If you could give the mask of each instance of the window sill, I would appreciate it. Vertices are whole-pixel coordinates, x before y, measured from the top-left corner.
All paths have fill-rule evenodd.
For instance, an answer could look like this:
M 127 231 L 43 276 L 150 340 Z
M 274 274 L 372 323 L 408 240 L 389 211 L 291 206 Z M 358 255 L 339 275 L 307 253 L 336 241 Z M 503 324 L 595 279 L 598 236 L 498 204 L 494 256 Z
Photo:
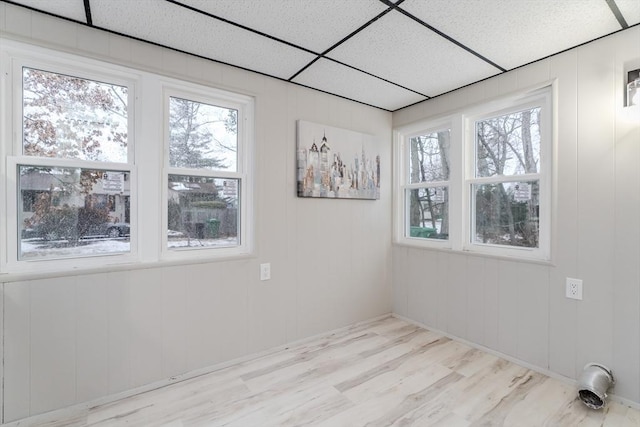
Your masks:
M 556 264 L 551 260 L 547 260 L 531 258 L 494 254 L 483 252 L 464 250 L 433 246 L 429 246 L 422 244 L 403 241 L 393 242 L 393 246 L 400 247 L 404 247 L 429 251 L 441 252 L 448 254 L 462 255 L 488 259 L 493 259 L 505 261 L 525 263 L 552 267 Z
M 56 270 L 32 272 L 25 271 L 0 273 L 0 283 L 7 283 L 65 277 L 71 277 L 105 273 L 172 267 L 205 264 L 238 260 L 254 259 L 257 256 L 253 253 L 243 253 L 217 257 L 206 257 L 190 259 L 176 260 L 166 260 L 142 262 L 134 262 L 114 264 L 110 264 L 98 267 L 78 267 L 67 270 Z

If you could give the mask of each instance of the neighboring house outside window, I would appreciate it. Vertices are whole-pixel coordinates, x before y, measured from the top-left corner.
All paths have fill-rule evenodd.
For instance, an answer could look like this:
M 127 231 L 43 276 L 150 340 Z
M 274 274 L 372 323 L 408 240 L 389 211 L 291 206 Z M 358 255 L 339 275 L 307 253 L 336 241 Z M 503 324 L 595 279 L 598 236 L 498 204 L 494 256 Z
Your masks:
M 84 77 L 92 72 L 80 69 L 73 73 L 54 64 L 40 64 L 32 66 L 26 63 L 15 69 L 21 73 L 22 137 L 17 156 L 13 158 L 18 186 L 18 200 L 22 202 L 22 208 L 17 210 L 18 243 L 17 260 L 70 258 L 130 252 L 129 225 L 115 226 L 129 215 L 123 199 L 130 196 L 129 179 L 133 162 L 129 162 L 131 144 L 129 115 L 131 110 L 130 83 L 107 75 L 94 78 Z
M 0 55 L 2 87 L 0 102 L 3 123 L 0 170 L 7 185 L 0 188 L 0 217 L 8 218 L 0 227 L 0 273 L 64 270 L 112 265 L 173 259 L 216 258 L 249 254 L 252 250 L 252 202 L 253 98 L 196 84 L 4 39 Z M 144 188 L 139 188 L 139 172 L 144 179 Z M 166 134 L 164 147 L 160 135 Z M 156 209 L 163 202 L 165 209 Z
M 206 88 L 196 88 L 178 85 L 167 87 L 165 101 L 167 159 L 166 226 L 167 234 L 165 257 L 182 257 L 187 250 L 221 250 L 231 253 L 246 251 L 247 244 L 246 237 L 248 224 L 245 206 L 249 187 L 248 171 L 249 167 L 248 159 L 246 119 L 251 113 L 251 105 L 245 97 L 220 97 L 220 93 Z

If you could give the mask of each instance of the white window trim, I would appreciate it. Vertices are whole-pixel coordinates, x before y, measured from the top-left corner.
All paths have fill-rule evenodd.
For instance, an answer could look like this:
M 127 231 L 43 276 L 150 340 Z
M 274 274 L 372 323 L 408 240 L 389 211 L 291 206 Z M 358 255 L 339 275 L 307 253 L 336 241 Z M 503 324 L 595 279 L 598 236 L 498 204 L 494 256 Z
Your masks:
M 7 220 L 0 225 L 0 234 L 2 245 L 2 256 L 0 260 L 0 273 L 26 273 L 36 269 L 40 271 L 63 271 L 94 268 L 117 264 L 128 264 L 138 260 L 137 233 L 137 197 L 134 125 L 135 121 L 137 88 L 140 75 L 126 68 L 73 55 L 61 53 L 49 49 L 2 39 L 1 62 L 7 64 L 3 72 L 3 88 L 7 89 L 1 102 L 6 108 L 1 121 L 9 125 L 2 136 L 3 140 L 2 163 L 4 167 L 0 172 L 6 179 L 2 199 L 5 203 L 4 215 Z M 130 251 L 126 253 L 113 253 L 27 260 L 20 260 L 18 254 L 18 196 L 17 165 L 23 165 L 118 170 L 130 172 L 131 204 L 130 216 L 131 222 Z M 22 136 L 22 71 L 24 67 L 118 85 L 127 87 L 128 105 L 128 147 L 126 163 L 103 162 L 75 159 L 51 158 L 23 155 Z
M 548 82 L 523 92 L 460 110 L 444 116 L 437 116 L 394 129 L 394 149 L 393 240 L 395 244 L 492 256 L 504 258 L 547 262 L 551 261 L 552 200 L 553 162 L 555 142 L 554 86 Z M 406 230 L 408 202 L 405 196 L 406 189 L 415 186 L 408 183 L 408 142 L 411 137 L 445 128 L 447 125 L 451 130 L 449 196 L 449 241 L 407 237 Z M 538 248 L 529 248 L 471 243 L 472 213 L 471 185 L 475 183 L 540 179 L 540 235 Z M 487 178 L 475 178 L 475 147 L 474 128 L 475 120 L 527 108 L 527 106 L 542 106 L 540 173 Z M 435 183 L 429 183 L 430 188 Z
M 450 172 L 448 181 L 417 183 L 410 183 L 409 144 L 410 138 L 439 131 L 445 129 L 450 129 L 450 140 L 449 155 L 450 159 L 460 157 L 460 147 L 452 142 L 458 137 L 460 129 L 453 117 L 447 116 L 424 122 L 417 123 L 403 128 L 395 132 L 396 145 L 398 150 L 395 157 L 396 164 L 394 170 L 398 171 L 396 190 L 394 198 L 396 204 L 395 215 L 395 241 L 413 245 L 445 249 L 452 249 L 454 240 L 459 238 L 458 233 L 459 227 L 452 225 L 459 222 L 458 214 L 461 210 L 458 201 L 459 197 L 455 193 L 455 188 L 459 185 L 460 165 L 450 160 Z M 447 186 L 449 190 L 449 221 L 450 227 L 448 240 L 410 237 L 408 233 L 409 225 L 407 220 L 410 200 L 404 196 L 407 190 L 422 188 L 442 187 Z
M 253 97 L 222 90 L 131 68 L 0 37 L 0 224 L 0 276 L 9 278 L 58 276 L 110 269 L 132 269 L 168 265 L 199 263 L 252 256 L 254 249 L 254 114 L 255 102 Z M 161 203 L 166 197 L 167 169 L 164 165 L 164 136 L 162 99 L 165 88 L 173 89 L 196 96 L 204 91 L 206 96 L 225 101 L 225 105 L 239 105 L 245 117 L 238 121 L 238 131 L 243 133 L 245 141 L 238 166 L 242 169 L 242 190 L 239 196 L 240 208 L 241 245 L 233 248 L 213 248 L 209 250 L 166 252 L 166 212 Z M 69 258 L 26 260 L 18 261 L 17 196 L 16 170 L 18 164 L 121 170 L 130 172 L 130 198 L 131 252 Z M 22 66 L 94 80 L 127 86 L 129 99 L 128 163 L 115 163 L 22 156 Z M 162 188 L 148 189 L 151 183 L 161 183 Z M 189 174 L 187 170 L 180 170 L 179 174 Z M 215 173 L 215 177 L 223 177 L 222 173 Z
M 254 227 L 253 210 L 253 181 L 252 177 L 253 163 L 253 99 L 248 96 L 231 93 L 212 88 L 170 79 L 162 79 L 163 129 L 164 140 L 163 151 L 162 196 L 162 215 L 161 260 L 182 260 L 224 257 L 233 257 L 251 254 L 253 250 L 253 231 Z M 216 178 L 227 178 L 239 180 L 240 184 L 238 199 L 239 208 L 238 231 L 238 245 L 231 247 L 205 247 L 169 248 L 167 232 L 168 228 L 168 175 L 189 175 Z M 237 171 L 200 169 L 169 167 L 169 97 L 175 97 L 237 110 L 238 114 L 237 131 Z

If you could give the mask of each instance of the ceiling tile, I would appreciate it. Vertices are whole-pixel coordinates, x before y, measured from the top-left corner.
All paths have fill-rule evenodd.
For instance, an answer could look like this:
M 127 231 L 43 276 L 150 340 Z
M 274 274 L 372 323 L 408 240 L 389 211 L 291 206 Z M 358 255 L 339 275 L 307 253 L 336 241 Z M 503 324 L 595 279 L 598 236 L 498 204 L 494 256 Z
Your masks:
M 406 0 L 400 7 L 442 32 L 506 69 L 511 69 L 578 45 L 604 35 L 622 29 L 604 0 L 546 0 L 524 1 L 502 0 L 431 0 L 427 2 L 419 0 Z
M 616 0 L 616 4 L 624 17 L 628 25 L 634 25 L 640 23 L 640 1 L 636 0 Z
M 429 96 L 434 96 L 496 74 L 499 70 L 398 12 L 394 11 L 386 15 L 329 53 L 328 56 L 347 64 Z
M 162 0 L 142 0 L 130 1 L 92 0 L 91 5 L 94 25 L 132 36 L 219 61 L 242 67 L 280 78 L 287 79 L 315 58 L 311 54 L 225 23 Z
M 347 98 L 392 111 L 405 106 L 424 100 L 423 96 L 337 63 L 326 59 L 320 59 L 304 71 L 293 80 L 296 83 L 315 88 Z
M 86 23 L 86 17 L 84 5 L 84 0 L 58 0 L 54 1 L 48 0 L 13 0 L 15 3 L 27 6 L 56 15 L 74 20 L 79 22 Z
M 295 0 L 179 0 L 182 3 L 228 20 L 257 30 L 315 52 L 321 53 L 388 8 L 382 2 L 374 0 L 323 0 L 319 1 Z

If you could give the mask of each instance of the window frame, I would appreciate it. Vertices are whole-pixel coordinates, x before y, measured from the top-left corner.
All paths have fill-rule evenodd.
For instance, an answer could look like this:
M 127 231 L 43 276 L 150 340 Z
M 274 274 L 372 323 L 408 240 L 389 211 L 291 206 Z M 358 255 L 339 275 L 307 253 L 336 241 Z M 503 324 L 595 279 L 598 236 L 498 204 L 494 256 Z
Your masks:
M 555 92 L 553 83 L 547 82 L 530 89 L 469 107 L 461 108 L 446 115 L 429 118 L 394 129 L 394 227 L 393 240 L 395 244 L 507 258 L 544 262 L 551 262 L 552 224 L 551 206 L 553 201 L 552 184 L 554 177 L 555 122 L 554 105 Z M 449 237 L 448 245 L 436 239 L 414 238 L 407 237 L 405 226 L 408 222 L 408 198 L 405 193 L 409 183 L 408 145 L 411 137 L 440 129 L 447 123 L 451 125 L 449 198 Z M 471 239 L 474 225 L 474 218 L 472 189 L 474 184 L 485 183 L 540 180 L 539 237 L 538 248 L 474 243 Z M 528 107 L 540 107 L 540 168 L 538 174 L 525 174 L 475 178 L 475 121 L 524 110 Z
M 458 154 L 458 147 L 453 145 L 454 137 L 459 131 L 451 117 L 443 117 L 403 128 L 402 133 L 398 133 L 396 138 L 399 144 L 399 152 L 396 157 L 397 163 L 395 169 L 401 171 L 398 178 L 399 196 L 402 200 L 399 207 L 398 216 L 402 218 L 401 224 L 396 224 L 396 240 L 414 244 L 420 246 L 448 249 L 452 249 L 452 231 L 454 239 L 457 236 L 457 227 L 452 227 L 453 222 L 458 220 L 456 213 L 459 209 L 453 210 L 452 205 L 457 208 L 456 195 L 451 193 L 455 188 L 458 181 L 459 167 L 453 160 Z M 447 187 L 449 192 L 449 223 L 450 227 L 448 239 L 439 239 L 411 237 L 408 216 L 410 208 L 410 198 L 408 194 L 412 189 Z M 449 163 L 449 179 L 444 181 L 434 181 L 411 183 L 410 171 L 411 139 L 423 135 L 438 132 L 448 128 L 450 132 Z
M 553 125 L 551 89 L 550 87 L 520 98 L 508 98 L 503 101 L 490 104 L 492 108 L 473 111 L 464 116 L 466 132 L 465 191 L 465 198 L 468 202 L 468 206 L 464 213 L 469 216 L 465 220 L 468 225 L 465 229 L 463 250 L 497 255 L 506 257 L 510 256 L 550 261 L 550 250 L 551 228 L 550 219 L 551 191 L 552 133 Z M 472 237 L 475 230 L 473 185 L 482 184 L 490 184 L 520 181 L 535 181 L 539 181 L 540 190 L 539 221 L 539 239 L 537 248 L 503 245 L 474 243 Z M 511 175 L 498 175 L 490 177 L 476 177 L 476 154 L 475 123 L 481 120 L 535 108 L 540 107 L 540 121 L 539 125 L 540 139 L 540 164 L 538 173 L 526 173 Z
M 6 180 L 6 189 L 2 197 L 5 202 L 6 222 L 1 225 L 2 248 L 0 260 L 0 272 L 22 273 L 31 271 L 35 268 L 45 271 L 54 271 L 98 267 L 107 264 L 121 264 L 135 262 L 138 258 L 137 231 L 137 197 L 135 147 L 136 134 L 134 128 L 137 105 L 136 101 L 139 76 L 125 69 L 105 63 L 81 58 L 71 55 L 60 54 L 48 49 L 7 42 L 0 53 L 0 57 L 6 64 L 4 83 L 6 91 L 1 103 L 9 107 L 1 119 L 9 125 L 3 138 L 11 143 L 3 143 L 2 160 L 3 166 L 0 171 Z M 19 219 L 21 206 L 17 173 L 19 166 L 53 167 L 124 171 L 130 174 L 130 224 L 131 230 L 129 251 L 64 257 L 49 257 L 37 259 L 20 259 Z M 127 162 L 112 162 L 27 155 L 23 152 L 23 68 L 27 68 L 115 85 L 127 87 Z
M 0 38 L 0 183 L 0 276 L 12 278 L 33 277 L 45 277 L 117 269 L 135 269 L 158 265 L 177 265 L 243 258 L 253 255 L 255 234 L 254 217 L 254 168 L 255 96 L 225 90 L 190 81 L 188 77 L 177 78 L 64 52 L 51 48 Z M 167 192 L 167 168 L 164 162 L 165 137 L 163 97 L 166 88 L 194 96 L 205 94 L 208 98 L 202 100 L 211 103 L 211 97 L 225 102 L 224 106 L 236 105 L 243 110 L 244 119 L 238 119 L 238 132 L 243 134 L 243 142 L 238 148 L 242 156 L 237 166 L 242 169 L 242 190 L 238 195 L 240 207 L 241 245 L 231 248 L 214 248 L 197 251 L 166 251 L 166 211 L 162 208 Z M 18 259 L 20 230 L 17 220 L 21 217 L 17 171 L 20 165 L 83 168 L 103 170 L 121 170 L 129 173 L 130 252 L 113 253 L 63 258 Z M 22 66 L 36 69 L 128 87 L 127 163 L 119 163 L 22 155 L 22 91 Z M 183 169 L 178 174 L 188 174 Z
M 168 260 L 180 260 L 233 257 L 249 254 L 253 252 L 253 189 L 253 127 L 254 101 L 251 97 L 196 84 L 173 80 L 164 79 L 162 92 L 163 124 L 163 163 L 162 178 L 161 259 Z M 238 196 L 238 242 L 236 246 L 218 247 L 192 247 L 172 248 L 168 247 L 168 185 L 169 175 L 196 176 L 219 179 L 233 179 L 239 181 Z M 170 131 L 169 127 L 170 101 L 171 97 L 237 110 L 237 146 L 236 171 L 229 171 L 220 169 L 188 168 L 174 167 L 170 166 L 169 152 L 170 148 Z

